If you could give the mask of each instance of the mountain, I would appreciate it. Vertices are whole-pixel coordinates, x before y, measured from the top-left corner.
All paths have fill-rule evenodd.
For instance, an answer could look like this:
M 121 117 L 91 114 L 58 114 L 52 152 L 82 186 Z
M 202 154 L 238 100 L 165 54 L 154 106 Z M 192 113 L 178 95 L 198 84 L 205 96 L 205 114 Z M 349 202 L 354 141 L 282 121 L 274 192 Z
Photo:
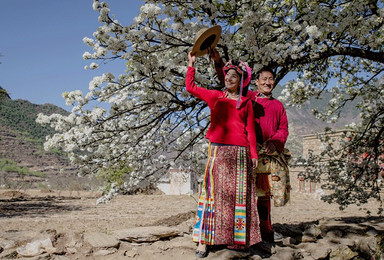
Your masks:
M 0 100 L 2 98 L 6 98 L 10 99 L 10 97 L 6 90 L 0 86 Z
M 55 113 L 66 115 L 69 113 L 63 109 L 51 104 L 38 105 L 33 104 L 26 100 L 12 100 L 7 94 L 0 96 L 0 186 L 6 187 L 14 185 L 47 186 L 47 187 L 58 186 L 79 185 L 79 179 L 75 178 L 77 171 L 75 167 L 71 166 L 65 153 L 59 150 L 49 151 L 44 151 L 43 144 L 46 136 L 54 133 L 54 129 L 48 127 L 44 127 L 35 122 L 38 113 L 43 113 L 49 115 Z M 311 112 L 313 108 L 324 110 L 331 98 L 330 94 L 325 94 L 322 99 L 318 99 L 312 98 L 300 108 L 290 107 L 286 106 L 290 134 L 286 146 L 291 152 L 294 157 L 299 157 L 302 153 L 302 139 L 304 135 L 322 132 L 326 126 L 338 129 L 344 128 L 345 125 L 359 120 L 358 111 L 353 104 L 349 104 L 344 110 L 344 112 L 336 124 L 329 124 L 314 117 Z M 277 87 L 274 91 L 274 96 L 277 97 L 281 94 L 281 88 Z M 90 179 L 83 181 L 91 186 Z
M 343 109 L 336 123 L 329 123 L 316 118 L 311 111 L 315 108 L 320 111 L 324 111 L 328 105 L 332 97 L 331 93 L 325 91 L 319 99 L 312 97 L 299 108 L 297 107 L 290 107 L 285 105 L 289 126 L 289 135 L 286 146 L 290 150 L 293 157 L 300 157 L 302 154 L 302 142 L 303 136 L 323 132 L 326 127 L 334 129 L 344 129 L 347 124 L 360 121 L 359 111 L 356 107 L 357 100 L 351 103 L 347 103 Z M 281 94 L 282 88 L 279 84 L 273 91 L 273 97 L 278 98 Z
M 59 150 L 50 151 L 48 152 L 43 149 L 43 144 L 46 135 L 54 134 L 54 129 L 48 127 L 44 127 L 35 122 L 38 113 L 50 114 L 57 113 L 65 115 L 67 111 L 51 104 L 37 105 L 25 100 L 13 100 L 7 95 L 0 97 L 0 186 L 8 188 L 36 187 L 47 188 L 58 182 L 63 182 L 63 178 L 76 175 L 77 169 L 71 166 L 66 154 Z

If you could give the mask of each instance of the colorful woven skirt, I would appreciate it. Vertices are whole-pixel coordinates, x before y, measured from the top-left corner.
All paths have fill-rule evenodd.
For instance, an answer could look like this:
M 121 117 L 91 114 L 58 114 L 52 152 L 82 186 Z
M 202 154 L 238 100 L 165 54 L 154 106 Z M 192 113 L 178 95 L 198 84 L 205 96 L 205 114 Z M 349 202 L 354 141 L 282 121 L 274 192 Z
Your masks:
M 255 177 L 252 173 L 248 149 L 244 147 L 234 146 L 219 146 L 211 144 L 209 147 L 207 164 L 200 194 L 193 233 L 193 241 L 203 243 L 209 245 L 221 245 L 223 244 L 236 247 L 248 246 L 257 243 L 261 241 L 259 226 L 259 220 L 257 210 L 257 198 L 255 194 Z

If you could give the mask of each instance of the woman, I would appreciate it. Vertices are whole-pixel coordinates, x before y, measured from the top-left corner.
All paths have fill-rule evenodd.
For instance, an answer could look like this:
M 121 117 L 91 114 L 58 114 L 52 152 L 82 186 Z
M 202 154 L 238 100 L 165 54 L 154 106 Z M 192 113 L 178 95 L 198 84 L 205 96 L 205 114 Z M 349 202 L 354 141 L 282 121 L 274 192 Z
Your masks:
M 225 75 L 225 91 L 209 90 L 196 86 L 194 81 L 195 75 L 194 65 L 196 57 L 190 53 L 188 57 L 189 61 L 186 79 L 186 88 L 188 92 L 207 103 L 211 112 L 211 124 L 206 136 L 210 143 L 208 154 L 208 159 L 197 211 L 193 234 L 193 240 L 199 243 L 196 253 L 197 257 L 206 257 L 208 252 L 207 245 L 225 245 L 235 250 L 261 242 L 257 209 L 257 202 L 255 194 L 255 177 L 251 171 L 257 167 L 257 156 L 253 109 L 251 100 L 246 98 L 247 87 L 251 78 L 251 69 L 243 62 L 230 61 L 222 68 Z

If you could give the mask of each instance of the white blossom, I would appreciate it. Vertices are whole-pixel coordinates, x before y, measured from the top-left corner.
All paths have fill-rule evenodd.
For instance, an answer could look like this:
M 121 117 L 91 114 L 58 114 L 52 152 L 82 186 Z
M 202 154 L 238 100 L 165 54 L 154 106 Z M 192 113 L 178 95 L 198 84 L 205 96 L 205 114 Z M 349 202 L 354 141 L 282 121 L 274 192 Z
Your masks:
M 221 24 L 223 29 L 217 49 L 222 56 L 247 61 L 256 71 L 263 66 L 271 66 L 277 71 L 283 90 L 280 98 L 286 106 L 300 106 L 310 101 L 312 97 L 329 93 L 332 97 L 325 112 L 314 109 L 315 116 L 327 121 L 337 121 L 337 108 L 348 99 L 359 99 L 358 107 L 363 123 L 349 124 L 351 129 L 361 127 L 374 117 L 375 112 L 383 108 L 384 84 L 376 84 L 383 70 L 383 64 L 378 58 L 382 52 L 383 40 L 383 7 L 379 6 L 371 15 L 361 16 L 362 11 L 368 13 L 370 6 L 364 1 L 336 2 L 331 6 L 319 5 L 317 1 L 306 1 L 302 9 L 291 6 L 290 1 L 225 1 L 224 6 L 221 2 L 187 1 L 146 1 L 132 24 L 123 25 L 114 17 L 113 10 L 118 7 L 94 0 L 92 7 L 99 15 L 100 25 L 90 37 L 84 37 L 83 42 L 91 49 L 83 54 L 83 60 L 92 60 L 84 69 L 96 69 L 98 65 L 119 59 L 126 65 L 124 74 L 115 76 L 107 72 L 90 80 L 87 93 L 78 90 L 63 93 L 66 104 L 72 107 L 70 115 L 39 115 L 37 121 L 50 126 L 58 132 L 48 137 L 44 149 L 61 148 L 69 153 L 70 160 L 89 173 L 94 173 L 100 168 L 109 169 L 123 166 L 132 169 L 123 187 L 114 186 L 106 196 L 110 198 L 123 189 L 137 185 L 148 176 L 164 175 L 168 165 L 196 166 L 206 155 L 207 143 L 204 138 L 209 122 L 209 110 L 204 102 L 199 102 L 185 90 L 185 77 L 188 62 L 187 53 L 191 50 L 196 32 L 200 29 L 215 24 Z M 217 87 L 216 73 L 207 55 L 196 59 L 196 83 L 207 88 Z M 79 155 L 78 150 L 88 151 L 89 156 Z M 235 20 L 228 13 L 239 13 Z M 373 124 L 380 124 L 381 120 L 372 120 Z M 174 161 L 180 151 L 185 151 Z M 353 50 L 353 55 L 347 52 Z

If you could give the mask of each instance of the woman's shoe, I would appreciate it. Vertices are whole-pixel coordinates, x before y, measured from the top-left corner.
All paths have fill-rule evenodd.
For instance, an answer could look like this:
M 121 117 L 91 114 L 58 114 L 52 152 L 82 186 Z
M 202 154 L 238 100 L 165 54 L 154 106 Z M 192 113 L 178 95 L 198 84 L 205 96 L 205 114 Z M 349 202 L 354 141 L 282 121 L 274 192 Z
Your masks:
M 195 252 L 195 256 L 199 258 L 205 258 L 208 254 L 208 247 L 204 244 L 199 244 Z
M 203 251 L 197 250 L 195 252 L 195 256 L 199 258 L 203 258 L 207 257 L 208 253 L 208 250 Z

